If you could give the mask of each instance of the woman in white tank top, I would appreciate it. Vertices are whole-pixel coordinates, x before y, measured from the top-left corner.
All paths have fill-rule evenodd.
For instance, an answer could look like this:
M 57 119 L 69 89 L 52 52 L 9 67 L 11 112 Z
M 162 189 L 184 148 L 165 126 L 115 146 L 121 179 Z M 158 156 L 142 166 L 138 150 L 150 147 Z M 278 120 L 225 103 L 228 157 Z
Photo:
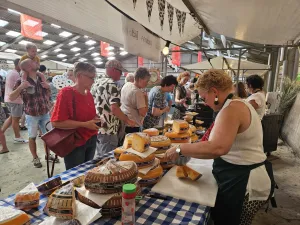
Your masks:
M 235 225 L 246 225 L 251 224 L 253 217 L 260 207 L 268 200 L 271 193 L 271 181 L 265 167 L 266 161 L 266 157 L 263 151 L 263 134 L 260 119 L 254 108 L 248 102 L 238 99 L 232 99 L 232 79 L 222 70 L 216 70 L 212 69 L 200 76 L 196 84 L 199 94 L 205 103 L 215 111 L 219 111 L 210 134 L 208 141 L 191 144 L 185 144 L 169 149 L 166 153 L 166 158 L 175 160 L 180 156 L 184 156 L 203 159 L 214 159 L 213 169 L 213 173 L 218 185 L 218 193 L 215 206 L 212 210 L 212 216 L 215 225 L 222 225 L 226 224 Z

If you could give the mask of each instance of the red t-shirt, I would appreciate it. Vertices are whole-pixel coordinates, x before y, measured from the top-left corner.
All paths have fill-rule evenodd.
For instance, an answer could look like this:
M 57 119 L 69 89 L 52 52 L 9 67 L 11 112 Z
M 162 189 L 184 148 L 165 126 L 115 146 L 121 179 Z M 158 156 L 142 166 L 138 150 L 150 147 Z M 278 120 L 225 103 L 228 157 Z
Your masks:
M 92 120 L 96 117 L 96 111 L 93 98 L 90 92 L 86 95 L 81 94 L 72 87 L 66 87 L 62 89 L 58 94 L 56 102 L 51 117 L 51 122 L 60 121 L 70 120 L 74 120 L 84 122 Z M 76 146 L 81 146 L 85 144 L 87 140 L 98 133 L 98 131 L 92 130 L 85 128 L 81 127 L 77 129 L 77 133 L 83 138 L 77 142 Z M 73 97 L 74 92 L 75 108 L 75 113 L 76 115 L 74 119 L 73 115 L 73 105 L 72 101 Z

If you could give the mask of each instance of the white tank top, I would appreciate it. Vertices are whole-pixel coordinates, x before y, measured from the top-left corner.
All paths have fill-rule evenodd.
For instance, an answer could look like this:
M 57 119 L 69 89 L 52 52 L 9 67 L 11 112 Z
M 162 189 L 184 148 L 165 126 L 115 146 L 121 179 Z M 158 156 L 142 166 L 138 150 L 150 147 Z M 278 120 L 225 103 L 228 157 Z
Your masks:
M 228 154 L 221 156 L 222 159 L 230 163 L 240 165 L 249 165 L 262 162 L 266 160 L 266 156 L 263 150 L 263 133 L 262 128 L 261 121 L 258 115 L 253 107 L 247 102 L 243 100 L 232 100 L 228 99 L 225 103 L 222 109 L 219 114 L 233 101 L 238 101 L 242 102 L 247 106 L 250 111 L 251 115 L 251 121 L 250 125 L 246 131 L 237 134 L 233 144 Z

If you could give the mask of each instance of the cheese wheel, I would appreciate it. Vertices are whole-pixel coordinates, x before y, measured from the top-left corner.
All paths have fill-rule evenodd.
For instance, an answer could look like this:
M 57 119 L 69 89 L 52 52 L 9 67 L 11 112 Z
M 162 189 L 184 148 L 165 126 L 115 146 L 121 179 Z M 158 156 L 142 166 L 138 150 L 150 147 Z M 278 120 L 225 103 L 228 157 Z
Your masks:
M 140 181 L 139 179 L 139 184 L 143 187 L 155 184 L 156 183 L 159 181 L 163 174 L 163 169 L 159 163 L 159 161 L 157 161 L 157 164 L 146 174 L 139 173 L 138 175 L 141 179 Z
M 76 216 L 77 211 L 76 208 L 75 189 L 74 191 L 73 183 L 66 184 L 68 185 L 63 186 L 59 189 L 58 189 L 49 196 L 46 206 L 46 210 L 50 216 L 53 216 L 62 219 L 74 219 Z
M 155 154 L 150 154 L 148 157 L 144 158 L 141 157 L 132 153 L 126 152 L 125 152 L 121 154 L 119 158 L 120 161 L 131 161 L 135 162 L 137 166 L 139 169 L 146 168 L 152 165 L 155 159 Z
M 198 141 L 199 139 L 200 138 L 196 135 L 192 135 L 194 136 L 191 136 L 191 143 L 194 143 Z
M 133 134 L 131 133 L 126 135 L 124 140 L 123 147 L 125 149 L 131 148 L 132 144 Z
M 31 183 L 28 185 L 18 193 L 16 194 L 15 201 L 15 207 L 18 209 L 26 209 L 37 208 L 39 205 L 40 194 L 34 184 L 35 183 Z
M 190 136 L 188 132 L 179 134 L 174 132 L 169 132 L 165 133 L 165 136 L 169 138 L 170 139 L 172 143 L 189 143 L 190 139 Z
M 52 179 L 48 181 L 37 186 L 38 191 L 43 194 L 45 195 L 49 195 L 55 191 L 62 183 L 61 177 L 57 177 L 57 178 Z
M 125 151 L 127 150 L 125 148 L 121 146 L 121 147 L 116 148 L 114 151 L 114 157 L 118 160 L 121 154 Z
M 145 133 L 149 135 L 150 137 L 159 135 L 159 130 L 155 128 L 151 128 L 143 130 L 143 133 Z
M 133 140 L 132 141 L 132 149 L 133 149 L 139 152 L 144 152 L 148 150 L 150 146 L 151 141 L 149 135 L 145 133 L 133 133 L 132 136 Z
M 189 124 L 186 121 L 182 120 L 174 120 L 173 124 L 172 131 L 178 134 L 185 133 L 187 132 L 189 128 Z
M 160 162 L 160 166 L 161 165 L 163 169 L 168 169 L 173 167 L 174 165 L 175 167 L 175 162 L 173 161 L 171 161 L 165 158 L 159 158 Z
M 195 135 L 196 129 L 196 127 L 195 126 L 190 124 L 189 127 L 189 128 L 188 132 L 190 136 L 191 136 Z
M 20 210 L 18 210 L 14 208 L 0 206 L 0 224 L 3 225 L 29 225 L 30 223 L 30 217 L 24 212 Z
M 121 192 L 123 184 L 128 183 L 135 183 L 137 179 L 138 170 L 137 169 L 137 165 L 132 161 L 125 161 L 127 162 L 121 161 L 110 160 L 104 164 L 94 168 L 88 171 L 85 177 L 84 183 L 86 189 L 92 192 L 96 193 L 100 193 L 104 194 Z
M 155 136 L 151 137 L 151 147 L 157 148 L 157 151 L 156 149 L 155 154 L 158 154 L 165 153 L 165 151 L 169 149 L 171 145 L 171 141 L 168 137 L 161 135 L 157 136 Z

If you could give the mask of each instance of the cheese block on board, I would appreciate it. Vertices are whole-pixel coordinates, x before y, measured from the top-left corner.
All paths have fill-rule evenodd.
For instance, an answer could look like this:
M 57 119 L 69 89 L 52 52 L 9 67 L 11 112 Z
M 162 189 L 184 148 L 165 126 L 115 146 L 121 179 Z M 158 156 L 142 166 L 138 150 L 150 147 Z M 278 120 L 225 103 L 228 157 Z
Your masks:
M 126 152 L 125 152 L 121 154 L 119 158 L 120 161 L 131 161 L 135 162 L 138 168 L 140 169 L 148 167 L 153 165 L 155 158 L 155 154 L 151 154 L 145 158 L 143 158 L 139 156 L 132 153 Z
M 195 135 L 196 129 L 196 127 L 195 126 L 190 124 L 189 127 L 189 128 L 188 132 L 190 136 L 191 136 Z
M 159 163 L 158 159 L 155 166 L 146 174 L 139 173 L 138 175 L 141 179 L 140 181 L 139 179 L 139 184 L 143 187 L 151 185 L 157 183 L 159 181 L 163 174 L 163 169 Z
M 49 196 L 46 206 L 46 210 L 50 216 L 53 216 L 57 218 L 64 219 L 73 219 L 76 217 L 77 213 L 76 206 L 75 191 L 73 185 L 73 183 L 66 184 L 68 185 L 63 186 L 59 189 L 58 189 Z
M 194 136 L 191 136 L 191 143 L 196 143 L 199 139 L 200 138 L 196 135 L 192 135 Z
M 37 186 L 38 191 L 41 193 L 45 195 L 49 195 L 55 191 L 62 183 L 61 177 L 57 177 L 55 178 L 50 180 Z
M 133 147 L 132 146 L 132 144 L 133 134 L 127 134 L 125 137 L 123 144 L 123 148 L 126 149 Z
M 189 128 L 189 125 L 186 121 L 182 120 L 174 120 L 172 128 L 172 131 L 178 134 L 185 133 L 187 132 Z
M 39 193 L 37 188 L 35 187 L 34 183 L 31 183 L 28 185 L 18 193 L 16 194 L 15 199 L 15 207 L 18 209 L 28 209 L 35 208 L 39 206 L 40 193 Z
M 159 135 L 159 130 L 155 128 L 151 128 L 143 130 L 143 133 L 145 133 L 149 135 L 150 137 Z
M 13 208 L 0 206 L 0 224 L 3 225 L 30 225 L 30 217 L 24 212 L 20 210 Z
M 167 137 L 171 140 L 172 143 L 189 143 L 190 141 L 190 136 L 188 132 L 179 134 L 174 132 L 166 132 L 165 135 Z
M 114 157 L 118 160 L 121 154 L 125 151 L 127 150 L 125 148 L 121 146 L 122 147 L 116 147 L 118 148 L 114 149 Z
M 165 151 L 169 149 L 171 145 L 171 141 L 168 137 L 161 135 L 157 136 L 155 136 L 151 137 L 151 147 L 157 148 L 157 151 L 156 149 L 155 154 L 158 154 L 165 153 Z
M 133 133 L 132 140 L 132 149 L 133 149 L 139 152 L 144 152 L 148 150 L 150 146 L 151 140 L 149 135 L 145 133 Z
M 85 177 L 84 185 L 86 189 L 94 193 L 107 194 L 121 192 L 123 184 L 130 183 L 135 183 L 137 179 L 138 170 L 136 164 L 132 161 L 116 161 L 112 159 L 105 163 L 88 171 Z
M 189 167 L 185 165 L 183 166 L 177 166 L 176 171 L 176 176 L 179 178 L 188 178 L 194 181 L 198 180 L 202 175 L 203 174 L 201 174 Z

